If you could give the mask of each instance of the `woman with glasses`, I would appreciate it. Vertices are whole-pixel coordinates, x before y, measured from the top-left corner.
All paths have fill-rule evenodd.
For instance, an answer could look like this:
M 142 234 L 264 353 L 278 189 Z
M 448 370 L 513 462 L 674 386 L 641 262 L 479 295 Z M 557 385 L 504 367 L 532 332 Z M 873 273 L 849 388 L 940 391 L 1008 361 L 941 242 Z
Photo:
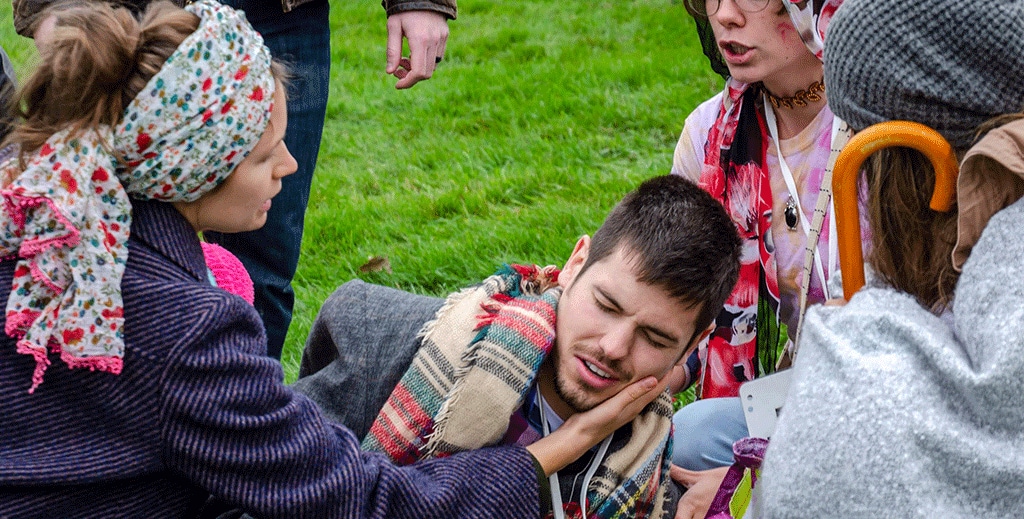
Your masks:
M 725 206 L 745 241 L 739 282 L 719 315 L 708 341 L 688 360 L 684 387 L 696 383 L 698 400 L 680 410 L 675 416 L 675 478 L 690 489 L 686 498 L 701 517 L 732 459 L 732 443 L 748 434 L 738 393 L 739 385 L 788 365 L 787 353 L 795 338 L 803 306 L 828 299 L 828 279 L 838 269 L 829 177 L 826 173 L 832 147 L 839 148 L 848 136 L 845 125 L 834 117 L 827 105 L 821 58 L 826 26 L 842 0 L 686 0 L 686 9 L 696 22 L 703 49 L 715 71 L 727 78 L 723 91 L 700 105 L 687 118 L 675 152 L 672 172 L 697 182 Z M 816 251 L 812 260 L 805 261 L 805 248 Z

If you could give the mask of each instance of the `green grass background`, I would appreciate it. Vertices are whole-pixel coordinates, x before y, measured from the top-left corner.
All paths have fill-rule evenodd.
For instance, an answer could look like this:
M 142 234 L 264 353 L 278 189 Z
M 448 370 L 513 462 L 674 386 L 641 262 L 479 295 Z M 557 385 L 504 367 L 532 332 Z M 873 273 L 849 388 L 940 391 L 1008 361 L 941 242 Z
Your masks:
M 669 172 L 673 148 L 687 114 L 703 100 L 720 90 L 722 81 L 710 71 L 680 0 L 591 1 L 519 0 L 459 0 L 459 20 L 453 21 L 445 59 L 432 79 L 403 92 L 393 89 L 394 78 L 384 75 L 385 15 L 376 0 L 332 2 L 332 73 L 327 119 L 307 215 L 302 254 L 294 285 L 298 300 L 282 360 L 289 382 L 294 379 L 306 335 L 320 305 L 336 286 L 353 278 L 439 296 L 486 277 L 504 262 L 563 263 L 580 234 L 591 233 L 618 199 L 645 178 Z M 0 42 L 11 55 L 21 76 L 28 74 L 36 58 L 31 41 L 17 36 L 10 25 L 11 2 L 0 4 Z M 372 256 L 386 256 L 393 272 L 361 273 L 358 268 Z

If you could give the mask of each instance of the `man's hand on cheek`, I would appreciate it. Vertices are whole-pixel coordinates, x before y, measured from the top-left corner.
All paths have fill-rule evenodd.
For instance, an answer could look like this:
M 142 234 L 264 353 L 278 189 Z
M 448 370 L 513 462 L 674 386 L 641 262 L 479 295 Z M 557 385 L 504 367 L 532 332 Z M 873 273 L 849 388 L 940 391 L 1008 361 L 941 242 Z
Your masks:
M 620 427 L 631 421 L 651 402 L 663 393 L 667 387 L 669 376 L 659 381 L 652 376 L 631 384 L 615 395 L 588 411 L 575 414 L 568 418 L 563 425 L 549 435 L 526 447 L 549 475 L 559 470 L 577 459 Z
M 626 387 L 618 393 L 589 411 L 575 414 L 566 421 L 566 425 L 575 420 L 579 426 L 594 433 L 598 442 L 632 420 L 651 402 L 664 392 L 669 382 L 671 377 L 665 375 L 660 381 L 650 376 Z

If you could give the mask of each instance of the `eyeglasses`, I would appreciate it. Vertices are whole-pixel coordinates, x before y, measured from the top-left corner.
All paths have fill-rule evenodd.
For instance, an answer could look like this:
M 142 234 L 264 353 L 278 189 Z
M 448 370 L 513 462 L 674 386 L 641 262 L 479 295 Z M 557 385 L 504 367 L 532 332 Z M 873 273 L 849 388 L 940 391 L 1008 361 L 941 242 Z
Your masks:
M 717 13 L 723 0 L 685 0 L 686 7 L 688 11 L 695 16 L 708 17 Z M 764 10 L 770 2 L 770 0 L 730 0 L 741 10 L 748 13 L 754 13 Z

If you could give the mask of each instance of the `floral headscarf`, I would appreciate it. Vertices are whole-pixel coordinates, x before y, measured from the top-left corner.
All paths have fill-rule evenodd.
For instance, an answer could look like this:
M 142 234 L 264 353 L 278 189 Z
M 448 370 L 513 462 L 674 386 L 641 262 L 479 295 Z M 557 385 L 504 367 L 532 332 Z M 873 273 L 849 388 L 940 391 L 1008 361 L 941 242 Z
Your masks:
M 4 210 L 0 215 L 0 255 L 19 258 L 6 311 L 6 334 L 18 338 L 17 351 L 34 357 L 36 362 L 30 393 L 40 384 L 52 351 L 70 367 L 119 373 L 122 369 L 124 316 L 120 285 L 127 257 L 131 217 L 130 197 L 176 202 L 194 201 L 220 184 L 255 146 L 269 121 L 275 84 L 270 68 L 271 58 L 260 35 L 250 26 L 242 13 L 211 0 L 201 0 L 186 7 L 202 19 L 197 30 L 188 36 L 127 108 L 119 125 L 72 134 L 67 129 L 52 135 L 40 149 L 30 154 L 22 171 L 14 158 L 0 165 L 0 173 L 15 179 L 0 192 Z
M 790 339 L 790 332 L 779 316 L 780 297 L 771 225 L 773 205 L 770 174 L 766 166 L 768 131 L 764 113 L 756 108 L 761 90 L 728 77 L 717 119 L 708 134 L 700 185 L 726 207 L 744 241 L 739 281 L 716 321 L 716 327 L 708 337 L 706 369 L 700 389 L 702 398 L 736 396 L 741 382 L 772 372 L 776 369 Z M 821 60 L 827 24 L 843 0 L 782 0 L 785 7 L 808 50 Z M 716 72 L 727 73 L 708 20 L 695 15 L 704 50 Z
M 808 49 L 820 60 L 822 60 L 824 47 L 824 42 L 826 29 L 838 7 L 842 4 L 843 0 L 784 0 L 784 4 L 794 25 Z

